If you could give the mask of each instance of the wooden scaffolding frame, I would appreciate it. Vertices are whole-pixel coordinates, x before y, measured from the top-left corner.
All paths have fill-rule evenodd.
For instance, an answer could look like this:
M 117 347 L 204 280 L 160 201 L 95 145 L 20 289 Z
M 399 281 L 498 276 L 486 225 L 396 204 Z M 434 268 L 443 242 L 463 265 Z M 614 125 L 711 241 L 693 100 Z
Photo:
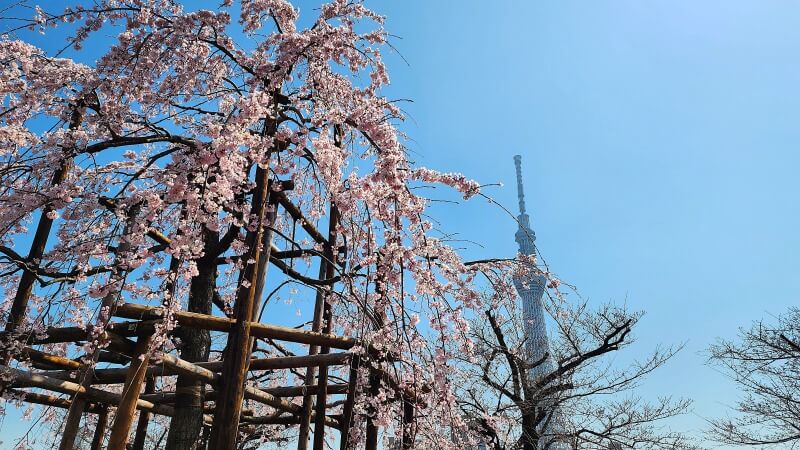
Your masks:
M 228 348 L 221 361 L 191 363 L 168 353 L 149 354 L 151 337 L 168 312 L 165 308 L 126 303 L 118 304 L 110 297 L 102 300 L 111 311 L 112 319 L 100 331 L 75 327 L 49 328 L 43 337 L 20 331 L 36 281 L 36 264 L 42 257 L 54 223 L 44 208 L 28 256 L 20 261 L 22 276 L 2 341 L 17 340 L 22 352 L 5 352 L 0 361 L 0 373 L 8 374 L 13 381 L 0 387 L 22 397 L 24 402 L 68 410 L 60 449 L 73 450 L 81 418 L 90 413 L 98 417 L 90 449 L 143 450 L 151 414 L 173 416 L 176 392 L 156 392 L 157 378 L 178 375 L 201 381 L 209 388 L 204 397 L 204 407 L 202 440 L 209 449 L 236 449 L 240 430 L 260 423 L 299 427 L 297 450 L 324 450 L 326 430 L 339 431 L 340 450 L 354 449 L 351 437 L 359 369 L 366 367 L 370 375 L 362 389 L 369 394 L 377 394 L 380 383 L 396 393 L 393 399 L 402 401 L 402 449 L 413 449 L 415 412 L 421 407 L 415 394 L 377 364 L 387 360 L 364 342 L 331 333 L 333 312 L 325 292 L 340 280 L 335 274 L 339 249 L 334 248 L 338 218 L 336 206 L 330 208 L 328 236 L 324 236 L 283 193 L 293 186 L 286 182 L 278 189 L 271 189 L 267 169 L 259 169 L 256 175 L 255 212 L 261 225 L 250 239 L 264 245 L 250 245 L 249 264 L 242 275 L 250 288 L 239 289 L 232 317 L 182 311 L 168 313 L 180 328 L 204 329 L 225 334 Z M 267 261 L 286 275 L 317 288 L 311 331 L 262 323 L 254 318 L 266 275 Z M 283 250 L 273 245 L 271 229 L 263 225 L 273 217 L 281 207 L 323 251 L 294 248 Z M 82 343 L 98 336 L 109 345 L 103 350 L 93 352 L 92 364 L 37 350 L 36 346 L 55 343 Z M 246 383 L 250 371 L 306 369 L 302 385 L 263 389 Z M 252 358 L 254 338 L 308 345 L 308 355 L 264 358 Z M 297 272 L 285 261 L 309 255 L 320 258 L 318 279 L 311 279 Z M 376 450 L 378 446 L 378 427 L 368 415 L 361 447 Z M 264 417 L 242 408 L 244 398 L 269 406 L 276 411 Z M 330 367 L 349 367 L 347 383 L 330 383 Z M 171 243 L 170 238 L 152 228 L 146 235 L 164 249 Z M 330 414 L 328 400 L 330 395 L 344 396 L 341 414 Z M 10 365 L 13 359 L 28 360 L 37 371 L 21 370 Z M 51 184 L 60 184 L 71 163 L 67 162 L 55 174 Z M 93 386 L 121 384 L 121 394 Z M 119 368 L 94 368 L 97 361 L 118 364 Z M 117 206 L 111 199 L 101 199 L 101 205 L 112 210 Z M 115 410 L 113 424 L 107 424 L 110 410 Z M 286 399 L 302 396 L 302 405 Z M 71 124 L 79 124 L 82 118 L 76 113 Z M 139 421 L 133 424 L 138 409 Z M 31 392 L 32 387 L 44 392 Z

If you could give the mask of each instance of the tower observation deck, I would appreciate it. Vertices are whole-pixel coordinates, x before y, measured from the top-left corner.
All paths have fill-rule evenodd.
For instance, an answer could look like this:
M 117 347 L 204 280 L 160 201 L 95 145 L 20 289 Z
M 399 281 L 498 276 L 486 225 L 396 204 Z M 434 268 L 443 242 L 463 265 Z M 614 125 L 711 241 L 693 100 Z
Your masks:
M 518 276 L 514 278 L 514 283 L 522 301 L 526 358 L 531 363 L 541 361 L 549 352 L 549 345 L 542 300 L 546 284 L 546 280 L 544 276 L 534 271 L 534 267 L 530 267 L 529 274 L 523 277 Z M 515 239 L 519 246 L 519 253 L 528 256 L 536 256 L 536 250 L 535 244 L 536 236 L 530 225 L 530 218 L 526 211 L 524 192 L 522 179 L 521 156 L 517 154 L 514 158 L 516 169 L 517 188 L 520 213 L 518 217 L 519 228 L 515 235 Z M 548 358 L 542 363 L 531 369 L 530 378 L 536 379 L 549 373 L 553 370 L 553 361 Z
M 525 346 L 525 358 L 533 367 L 528 370 L 528 382 L 533 383 L 554 371 L 555 367 L 551 354 L 544 313 L 543 298 L 546 286 L 546 278 L 531 265 L 526 274 L 515 276 L 514 283 L 522 302 Z M 517 189 L 519 202 L 518 229 L 514 236 L 519 248 L 519 254 L 536 257 L 535 234 L 530 225 L 530 218 L 526 211 L 520 155 L 516 155 L 514 159 L 516 170 Z M 572 447 L 559 439 L 563 434 L 565 427 L 562 412 L 558 407 L 555 399 L 541 399 L 538 408 L 552 409 L 547 428 L 538 430 L 540 436 L 544 436 L 540 441 L 540 448 L 548 448 L 554 450 L 566 450 Z

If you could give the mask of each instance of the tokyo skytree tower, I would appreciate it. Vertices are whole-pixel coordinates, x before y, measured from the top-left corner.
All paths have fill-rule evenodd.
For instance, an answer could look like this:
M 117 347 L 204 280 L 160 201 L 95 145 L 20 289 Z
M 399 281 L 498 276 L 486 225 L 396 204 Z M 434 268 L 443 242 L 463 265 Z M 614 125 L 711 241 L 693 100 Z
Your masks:
M 546 277 L 530 268 L 529 274 L 523 276 L 519 275 L 515 276 L 514 283 L 522 301 L 525 345 L 525 357 L 529 364 L 535 364 L 528 372 L 528 382 L 533 383 L 554 371 L 555 366 L 550 353 L 542 300 L 546 285 Z M 516 154 L 515 159 L 519 207 L 520 213 L 518 217 L 519 227 L 515 235 L 515 239 L 519 246 L 519 252 L 525 255 L 536 256 L 535 235 L 530 226 L 530 218 L 526 212 L 521 167 L 521 156 Z M 552 409 L 548 423 L 543 429 L 539 429 L 540 436 L 547 436 L 540 441 L 540 448 L 547 448 L 553 450 L 567 450 L 571 448 L 566 442 L 561 441 L 565 428 L 564 416 L 557 406 L 554 406 L 555 399 L 540 399 L 538 408 Z
M 515 275 L 514 282 L 517 290 L 521 298 L 523 309 L 524 330 L 526 358 L 530 363 L 538 362 L 549 353 L 549 345 L 542 301 L 546 283 L 545 276 L 533 272 L 523 278 Z M 535 233 L 530 227 L 530 219 L 526 211 L 522 179 L 521 162 L 521 156 L 517 154 L 514 158 L 516 173 L 520 215 L 518 216 L 519 228 L 515 235 L 515 239 L 519 246 L 519 253 L 530 256 L 535 256 Z M 529 375 L 532 381 L 553 371 L 553 363 L 550 357 L 532 369 Z

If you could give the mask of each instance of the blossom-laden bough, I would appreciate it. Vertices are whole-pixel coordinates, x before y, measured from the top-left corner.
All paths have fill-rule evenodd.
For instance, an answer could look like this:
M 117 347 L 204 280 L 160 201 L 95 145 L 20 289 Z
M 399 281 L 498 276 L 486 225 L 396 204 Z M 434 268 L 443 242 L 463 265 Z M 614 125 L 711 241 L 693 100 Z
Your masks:
M 453 430 L 469 431 L 458 410 L 451 381 L 452 348 L 471 351 L 464 316 L 481 306 L 474 275 L 494 262 L 468 265 L 434 231 L 425 214 L 429 201 L 414 192 L 419 184 L 447 184 L 468 198 L 479 192 L 479 185 L 462 176 L 414 166 L 407 158 L 397 123 L 403 119 L 399 107 L 380 92 L 389 79 L 381 54 L 387 40 L 382 18 L 356 1 L 337 0 L 320 6 L 317 18 L 301 20 L 299 10 L 285 0 L 227 1 L 213 10 L 191 10 L 171 0 L 102 0 L 56 12 L 35 8 L 35 16 L 0 38 L 0 281 L 2 289 L 4 396 L 24 398 L 23 386 L 55 389 L 68 397 L 24 397 L 48 405 L 48 418 L 55 421 L 61 448 L 71 448 L 83 441 L 124 447 L 137 407 L 141 412 L 132 446 L 186 449 L 208 442 L 216 448 L 251 447 L 297 440 L 301 449 L 313 433 L 315 448 L 322 448 L 325 427 L 340 428 L 342 448 L 375 448 L 379 430 L 401 437 L 404 448 L 459 448 L 452 440 Z M 285 320 L 270 316 L 266 304 L 280 292 L 293 289 L 317 299 L 307 335 L 259 324 Z M 26 27 L 69 42 L 63 53 L 51 54 L 18 38 Z M 338 341 L 333 336 L 350 341 L 346 363 L 338 373 L 322 361 Z M 80 433 L 80 419 L 110 423 L 111 435 Z M 300 367 L 286 359 L 276 368 L 264 360 L 308 357 Z M 346 399 L 326 406 L 327 393 L 348 392 Z M 115 363 L 132 368 L 112 373 Z M 85 54 L 101 49 L 96 59 Z M 59 404 L 67 413 L 52 413 Z

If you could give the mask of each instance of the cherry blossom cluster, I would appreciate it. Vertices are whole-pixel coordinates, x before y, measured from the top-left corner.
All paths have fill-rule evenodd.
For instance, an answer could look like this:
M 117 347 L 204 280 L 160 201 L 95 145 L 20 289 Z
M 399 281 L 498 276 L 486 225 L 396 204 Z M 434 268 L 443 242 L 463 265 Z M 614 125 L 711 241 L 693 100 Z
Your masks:
M 212 265 L 222 313 L 228 313 L 243 282 L 239 274 L 249 263 L 246 235 L 260 224 L 252 209 L 257 172 L 266 171 L 272 187 L 269 195 L 285 195 L 318 229 L 325 229 L 333 206 L 341 217 L 336 226 L 337 284 L 311 286 L 325 291 L 334 307 L 333 331 L 359 338 L 393 358 L 373 362 L 397 377 L 396 383 L 416 393 L 418 402 L 417 448 L 454 448 L 451 431 L 466 427 L 457 410 L 450 373 L 453 347 L 466 354 L 472 351 L 467 316 L 482 305 L 476 275 L 488 273 L 498 298 L 510 298 L 512 263 L 466 265 L 456 251 L 431 232 L 433 225 L 425 217 L 429 202 L 412 188 L 421 184 L 445 185 L 470 199 L 481 187 L 462 175 L 415 167 L 407 158 L 398 124 L 403 119 L 400 110 L 380 92 L 390 80 L 381 53 L 387 37 L 382 18 L 355 1 L 335 0 L 321 6 L 311 26 L 299 28 L 300 9 L 285 0 L 243 0 L 238 4 L 227 1 L 215 10 L 192 10 L 172 0 L 100 0 L 89 6 L 71 6 L 61 11 L 37 10 L 29 26 L 62 37 L 61 23 L 75 23 L 78 29 L 68 36 L 75 58 L 57 58 L 17 38 L 0 39 L 0 226 L 2 303 L 0 317 L 5 317 L 26 264 L 34 265 L 38 284 L 29 304 L 24 329 L 40 332 L 52 324 L 92 325 L 93 337 L 81 351 L 63 345 L 50 348 L 58 354 L 88 354 L 103 346 L 102 331 L 111 318 L 107 306 L 127 302 L 166 306 L 168 312 L 152 345 L 161 352 L 174 349 L 172 313 L 185 307 L 192 285 Z M 381 385 L 378 396 L 365 393 L 363 373 L 356 420 L 363 426 L 367 414 L 387 429 L 399 430 L 402 404 L 394 386 Z M 303 223 L 278 209 L 279 215 L 269 224 L 280 247 L 325 249 L 298 231 Z M 25 261 L 25 237 L 42 217 L 55 223 L 55 235 L 41 260 Z M 81 57 L 84 44 L 116 32 L 116 39 L 95 62 Z M 305 274 L 315 265 L 307 254 L 295 269 Z M 308 277 L 294 277 L 292 284 L 308 284 Z M 294 186 L 282 192 L 283 182 Z

